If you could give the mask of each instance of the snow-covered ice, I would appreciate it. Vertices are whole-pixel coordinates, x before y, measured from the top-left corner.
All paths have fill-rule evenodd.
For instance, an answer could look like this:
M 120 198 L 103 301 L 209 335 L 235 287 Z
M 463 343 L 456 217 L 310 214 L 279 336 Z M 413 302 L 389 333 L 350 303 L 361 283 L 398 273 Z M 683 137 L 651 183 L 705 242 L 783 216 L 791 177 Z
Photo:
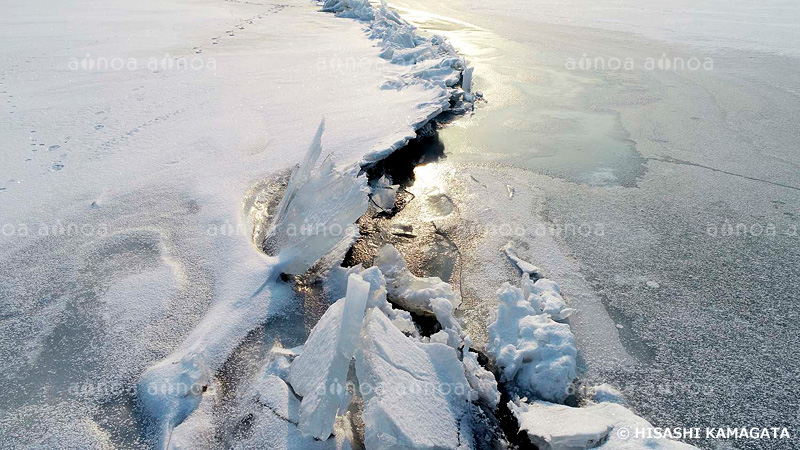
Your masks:
M 548 401 L 563 402 L 568 395 L 568 388 L 577 375 L 576 359 L 577 351 L 575 340 L 568 324 L 559 323 L 553 320 L 550 315 L 535 307 L 530 300 L 540 297 L 523 295 L 528 291 L 504 283 L 497 292 L 500 301 L 495 316 L 490 318 L 488 351 L 493 357 L 502 375 L 500 381 L 512 383 L 524 392 L 530 393 Z M 527 274 L 523 274 L 523 285 L 527 286 L 531 284 Z
M 364 403 L 365 444 L 368 449 L 396 449 L 471 448 L 471 435 L 469 431 L 469 399 L 470 387 L 464 375 L 464 369 L 454 349 L 444 344 L 416 342 L 399 331 L 380 310 L 372 309 L 365 319 L 364 329 L 356 354 L 356 370 Z
M 508 406 L 520 425 L 520 429 L 525 431 L 540 450 L 572 450 L 587 449 L 597 447 L 606 442 L 614 426 L 612 419 L 593 413 L 587 408 L 574 408 L 562 405 L 539 401 L 528 403 L 517 401 L 511 401 Z
M 618 403 L 594 403 L 584 407 L 577 408 L 540 401 L 527 402 L 518 399 L 510 402 L 508 406 L 519 423 L 522 430 L 526 431 L 532 441 L 544 450 L 578 450 L 598 447 L 604 450 L 663 449 L 694 449 L 697 447 L 665 438 L 648 438 L 636 435 L 636 430 L 643 430 L 653 428 L 649 422 Z
M 440 298 L 449 301 L 453 308 L 458 308 L 461 300 L 459 294 L 453 290 L 451 286 L 437 277 L 418 277 L 411 273 L 402 257 L 395 247 L 389 243 L 380 248 L 375 258 L 374 263 L 382 272 L 387 282 L 387 292 L 391 300 L 406 310 L 417 313 L 434 315 L 434 310 L 430 300 Z

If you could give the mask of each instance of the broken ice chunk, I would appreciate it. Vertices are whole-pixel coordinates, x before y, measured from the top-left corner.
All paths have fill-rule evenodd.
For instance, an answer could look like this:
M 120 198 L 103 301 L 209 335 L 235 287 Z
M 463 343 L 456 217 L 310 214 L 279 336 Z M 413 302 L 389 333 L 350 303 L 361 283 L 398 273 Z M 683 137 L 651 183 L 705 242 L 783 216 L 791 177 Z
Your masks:
M 431 309 L 442 328 L 442 332 L 446 333 L 447 338 L 445 343 L 456 349 L 460 347 L 464 337 L 464 333 L 461 325 L 458 320 L 454 315 L 454 311 L 452 303 L 448 300 L 444 298 L 435 298 L 430 300 Z
M 507 256 L 519 269 L 523 274 L 529 274 L 534 275 L 539 273 L 539 268 L 532 264 L 528 262 L 523 260 L 517 256 L 511 244 L 512 243 L 507 243 L 502 249 Z
M 623 406 L 615 403 L 600 403 L 578 408 L 538 401 L 527 403 L 516 400 L 507 405 L 517 419 L 521 429 L 526 431 L 531 440 L 542 450 L 563 450 L 586 449 L 598 447 L 604 450 L 688 450 L 696 447 L 666 438 L 650 438 L 634 435 L 636 430 L 653 428 L 651 424 Z
M 227 431 L 226 447 L 236 449 L 267 448 L 277 450 L 344 450 L 352 448 L 352 434 L 349 429 L 349 423 L 339 417 L 334 427 L 336 438 L 320 441 L 308 436 L 304 436 L 297 427 L 300 416 L 301 402 L 285 381 L 294 352 L 276 347 L 270 353 L 268 360 L 247 388 L 238 397 L 237 420 L 232 429 Z
M 414 324 L 410 313 L 400 309 L 396 309 L 387 301 L 386 280 L 378 268 L 374 266 L 368 269 L 364 269 L 360 264 L 347 269 L 340 267 L 336 267 L 332 269 L 326 282 L 326 289 L 330 298 L 336 298 L 344 295 L 345 291 L 344 285 L 348 277 L 352 274 L 359 274 L 366 282 L 370 283 L 370 293 L 367 308 L 375 307 L 381 309 L 398 329 L 408 335 L 417 336 L 418 332 Z
M 317 170 L 313 170 L 321 151 L 321 138 L 324 127 L 323 120 L 301 165 L 293 173 L 284 196 L 273 219 L 271 230 L 263 244 L 268 250 L 278 255 L 283 273 L 299 275 L 303 273 L 342 242 L 355 238 L 357 231 L 352 225 L 367 210 L 367 195 L 366 176 L 358 174 L 358 166 L 343 170 L 336 169 L 330 155 Z
M 522 290 L 504 283 L 498 291 L 499 305 L 494 317 L 490 318 L 488 350 L 501 370 L 501 381 L 515 383 L 516 387 L 525 392 L 529 392 L 549 401 L 562 402 L 566 399 L 568 387 L 577 375 L 576 362 L 577 351 L 575 339 L 568 325 L 555 322 L 546 314 L 539 314 L 524 297 Z
M 345 298 L 338 301 L 331 306 L 313 329 L 301 355 L 292 362 L 289 374 L 289 381 L 294 390 L 303 398 L 300 410 L 299 429 L 304 433 L 319 439 L 327 439 L 332 432 L 337 412 L 347 408 L 345 385 L 347 375 L 356 346 L 370 290 L 370 284 L 363 280 L 361 276 L 353 274 L 348 277 L 347 293 Z
M 479 400 L 492 408 L 496 407 L 499 403 L 500 399 L 500 395 L 497 382 L 493 373 L 488 371 L 481 366 L 477 359 L 477 354 L 469 350 L 470 341 L 466 338 L 462 353 L 462 361 L 464 365 L 466 377 L 470 385 L 477 395 Z
M 463 71 L 462 82 L 462 87 L 463 91 L 467 93 L 471 92 L 474 67 L 468 67 Z
M 587 449 L 597 447 L 607 441 L 614 424 L 611 419 L 594 413 L 588 408 L 576 408 L 540 401 L 525 403 L 518 401 L 509 402 L 508 406 L 520 425 L 520 429 L 526 431 L 532 442 L 541 450 L 572 450 Z
M 409 271 L 403 258 L 394 246 L 387 244 L 380 248 L 373 263 L 382 271 L 387 283 L 387 291 L 390 299 L 401 307 L 411 312 L 430 315 L 434 314 L 431 303 L 433 298 L 443 298 L 449 301 L 456 310 L 460 304 L 460 296 L 453 290 L 451 285 L 436 277 L 417 277 Z
M 457 449 L 472 441 L 467 414 L 469 406 L 468 396 L 470 388 L 464 374 L 464 369 L 453 348 L 437 343 L 427 344 L 415 342 L 398 331 L 380 310 L 372 309 L 367 315 L 359 346 L 356 352 L 356 371 L 364 401 L 365 446 L 369 449 Z
M 394 208 L 396 196 L 400 186 L 392 184 L 390 179 L 385 174 L 382 177 L 370 183 L 371 191 L 371 197 L 374 203 L 380 208 L 385 211 L 391 210 Z

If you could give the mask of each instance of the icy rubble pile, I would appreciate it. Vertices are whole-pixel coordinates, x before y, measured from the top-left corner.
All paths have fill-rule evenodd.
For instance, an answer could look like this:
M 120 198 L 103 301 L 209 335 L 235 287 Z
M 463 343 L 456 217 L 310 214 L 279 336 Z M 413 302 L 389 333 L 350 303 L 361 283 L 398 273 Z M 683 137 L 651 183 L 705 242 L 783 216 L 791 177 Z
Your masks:
M 458 113 L 471 110 L 476 97 L 471 94 L 472 76 L 472 69 L 468 68 L 465 61 L 445 39 L 440 36 L 425 37 L 417 34 L 414 27 L 403 19 L 394 11 L 388 8 L 384 2 L 376 6 L 365 0 L 324 0 L 323 11 L 332 12 L 339 16 L 368 22 L 368 31 L 370 38 L 380 41 L 380 57 L 394 64 L 412 67 L 397 78 L 386 82 L 383 87 L 398 89 L 411 84 L 421 84 L 442 89 L 443 96 L 451 100 L 454 107 L 444 107 Z
M 499 303 L 496 313 L 489 321 L 489 338 L 488 349 L 500 372 L 500 380 L 513 396 L 507 405 L 520 427 L 541 450 L 570 450 L 596 448 L 610 449 L 686 449 L 695 447 L 665 439 L 624 439 L 625 433 L 615 433 L 614 430 L 652 427 L 647 421 L 624 407 L 621 393 L 608 384 L 593 387 L 593 395 L 588 404 L 579 408 L 563 405 L 572 382 L 577 377 L 576 362 L 577 351 L 574 337 L 567 324 L 560 323 L 575 311 L 566 307 L 558 284 L 543 277 L 534 282 L 530 277 L 539 275 L 539 269 L 518 257 L 509 243 L 502 249 L 522 272 L 520 289 L 504 283 L 498 291 Z M 538 399 L 530 401 L 521 394 L 531 394 Z
M 331 435 L 337 412 L 346 410 L 350 401 L 343 389 L 331 392 L 318 389 L 322 386 L 335 386 L 345 382 L 357 344 L 371 285 L 358 275 L 353 274 L 348 278 L 347 296 L 335 303 L 328 309 L 312 332 L 306 344 L 310 350 L 301 354 L 292 364 L 289 376 L 289 381 L 296 393 L 302 397 L 299 426 L 301 430 L 318 439 L 326 439 Z
M 415 342 L 401 333 L 380 310 L 373 309 L 368 315 L 356 355 L 356 373 L 364 402 L 365 446 L 370 449 L 387 448 L 425 449 L 430 448 L 471 448 L 470 420 L 465 420 L 469 410 L 469 396 L 470 388 L 465 377 L 464 370 L 455 350 L 443 344 Z
M 566 399 L 569 386 L 577 376 L 577 349 L 575 339 L 568 325 L 555 321 L 567 318 L 574 310 L 567 308 L 556 283 L 543 278 L 534 282 L 524 268 L 530 263 L 522 262 L 521 268 L 523 272 L 520 288 L 504 283 L 497 292 L 499 300 L 498 309 L 489 320 L 489 340 L 487 349 L 494 359 L 501 374 L 501 381 L 511 383 L 525 394 L 531 394 L 549 401 L 562 402 Z
M 333 426 L 335 438 L 322 441 L 301 433 L 298 427 L 301 417 L 301 399 L 297 397 L 288 383 L 290 369 L 292 362 L 298 356 L 298 350 L 275 347 L 271 352 L 266 363 L 247 390 L 240 394 L 236 413 L 237 423 L 249 423 L 248 430 L 244 432 L 240 430 L 227 430 L 228 441 L 225 446 L 236 449 L 267 448 L 278 450 L 348 450 L 353 448 L 353 432 L 350 426 L 347 414 L 337 417 Z
M 363 402 L 364 440 L 367 449 L 409 448 L 472 448 L 471 409 L 479 401 L 493 407 L 499 402 L 499 393 L 493 375 L 478 365 L 475 353 L 469 351 L 469 342 L 453 312 L 459 298 L 449 285 L 437 278 L 419 278 L 410 273 L 396 249 L 388 245 L 378 251 L 390 264 L 376 265 L 366 270 L 359 266 L 331 271 L 331 292 L 336 292 L 346 279 L 347 286 L 344 297 L 331 306 L 313 329 L 301 353 L 292 361 L 285 378 L 296 394 L 302 398 L 295 412 L 297 430 L 303 435 L 323 440 L 336 433 L 336 425 L 347 412 L 356 386 Z M 399 300 L 415 306 L 418 311 L 436 316 L 442 328 L 438 338 L 421 338 L 408 312 L 394 308 L 388 299 L 400 304 Z M 352 360 L 356 369 L 347 374 Z

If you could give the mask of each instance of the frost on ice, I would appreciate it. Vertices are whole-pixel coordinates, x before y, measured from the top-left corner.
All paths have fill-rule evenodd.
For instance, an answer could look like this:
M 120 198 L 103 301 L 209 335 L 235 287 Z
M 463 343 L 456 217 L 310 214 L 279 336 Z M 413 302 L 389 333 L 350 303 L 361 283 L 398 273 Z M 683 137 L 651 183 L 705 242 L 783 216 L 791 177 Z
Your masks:
M 368 189 L 365 175 L 358 175 L 358 165 L 342 171 L 336 168 L 330 155 L 325 159 L 319 168 L 314 169 L 321 152 L 321 139 L 324 126 L 323 120 L 304 160 L 291 176 L 286 192 L 275 214 L 271 230 L 264 244 L 267 249 L 279 255 L 282 273 L 298 275 L 303 273 L 321 258 L 336 248 L 346 249 L 356 237 L 357 229 L 351 225 L 366 211 Z
M 370 291 L 370 284 L 357 274 L 349 275 L 346 297 L 333 304 L 326 312 L 315 327 L 305 345 L 303 353 L 293 361 L 289 374 L 289 381 L 294 389 L 303 399 L 300 410 L 299 428 L 302 432 L 319 439 L 327 439 L 332 432 L 337 412 L 346 410 L 349 403 L 349 398 L 343 388 L 358 339 L 363 317 Z

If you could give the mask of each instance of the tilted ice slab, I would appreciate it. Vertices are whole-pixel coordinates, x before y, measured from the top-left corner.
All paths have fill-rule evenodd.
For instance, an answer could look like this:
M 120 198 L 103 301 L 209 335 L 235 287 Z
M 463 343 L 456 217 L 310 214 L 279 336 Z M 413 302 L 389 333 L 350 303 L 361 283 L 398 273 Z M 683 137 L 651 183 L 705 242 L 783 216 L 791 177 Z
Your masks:
M 367 210 L 367 195 L 366 176 L 358 173 L 358 166 L 342 171 L 336 169 L 332 158 L 328 157 L 319 168 L 315 167 L 322 150 L 321 142 L 324 125 L 322 121 L 303 162 L 292 174 L 284 196 L 274 217 L 271 233 L 267 237 L 268 247 L 279 248 L 279 259 L 282 273 L 301 275 L 342 241 L 351 242 L 356 236 L 357 230 L 352 224 Z
M 340 417 L 335 424 L 335 438 L 320 441 L 302 433 L 298 427 L 302 411 L 301 401 L 287 383 L 288 376 L 292 360 L 298 355 L 293 351 L 275 347 L 271 351 L 267 361 L 246 390 L 239 397 L 235 420 L 230 429 L 226 430 L 226 447 L 237 449 L 267 448 L 277 450 L 346 450 L 352 448 L 353 437 L 346 417 Z M 244 433 L 236 429 L 237 424 L 249 422 L 249 429 Z
M 434 315 L 434 310 L 431 299 L 442 298 L 448 300 L 454 309 L 459 307 L 461 301 L 460 296 L 450 285 L 437 277 L 418 277 L 411 273 L 401 255 L 393 245 L 387 244 L 380 248 L 374 260 L 374 264 L 380 269 L 387 281 L 387 290 L 390 300 L 409 311 L 422 314 Z
M 529 403 L 519 400 L 509 402 L 508 406 L 520 425 L 520 429 L 526 432 L 534 444 L 543 450 L 578 450 L 598 447 L 604 450 L 627 450 L 652 449 L 656 450 L 695 449 L 690 445 L 667 439 L 649 439 L 635 436 L 636 430 L 652 428 L 651 424 L 618 403 L 597 403 L 579 408 L 539 401 Z
M 326 290 L 329 296 L 335 298 L 346 295 L 346 284 L 351 274 L 358 274 L 362 279 L 370 284 L 370 290 L 368 302 L 368 308 L 378 308 L 387 316 L 398 329 L 407 335 L 417 338 L 419 334 L 410 314 L 406 311 L 399 309 L 395 309 L 387 299 L 386 279 L 378 268 L 374 266 L 365 270 L 361 264 L 348 268 L 336 267 L 331 270 L 326 281 Z
M 470 387 L 464 375 L 464 369 L 453 348 L 443 344 L 435 343 L 428 344 L 416 342 L 402 334 L 379 309 L 372 309 L 367 315 L 356 355 L 356 371 L 364 404 L 365 444 L 367 449 L 446 449 L 471 448 L 471 436 L 468 412 Z
M 497 292 L 499 303 L 495 316 L 489 318 L 489 341 L 487 345 L 488 352 L 492 355 L 501 373 L 500 381 L 512 383 L 523 392 L 533 394 L 550 401 L 563 402 L 567 396 L 567 388 L 577 375 L 576 361 L 577 351 L 575 340 L 568 325 L 556 322 L 549 315 L 536 308 L 524 294 L 532 287 L 527 274 L 522 276 L 525 290 L 504 283 Z
M 138 400 L 147 418 L 154 422 L 159 445 L 163 446 L 170 442 L 171 431 L 180 424 L 198 407 L 215 371 L 220 368 L 230 353 L 249 331 L 263 321 L 271 295 L 280 285 L 276 279 L 279 271 L 301 273 L 347 238 L 341 231 L 366 211 L 366 178 L 357 176 L 353 168 L 350 173 L 337 171 L 329 159 L 320 169 L 313 168 L 322 150 L 321 141 L 324 122 L 319 127 L 304 161 L 295 171 L 279 208 L 271 235 L 279 246 L 278 261 L 262 259 L 263 268 L 254 267 L 264 275 L 262 286 L 254 287 L 251 295 L 216 304 L 177 351 L 147 370 L 140 378 Z M 310 401 L 304 405 L 304 429 L 318 437 L 328 437 L 335 414 L 336 407 L 329 423 L 312 417 L 316 409 Z M 320 411 L 331 409 L 326 396 L 315 399 L 324 403 Z M 309 232 L 302 232 L 306 223 L 311 223 L 314 228 Z M 364 288 L 364 303 L 369 288 L 368 284 L 362 281 Z M 340 343 L 346 346 L 346 335 Z M 339 232 L 331 232 L 334 225 Z M 339 351 L 344 352 L 348 348 L 342 347 Z M 322 428 L 311 428 L 312 424 Z
M 343 389 L 358 340 L 371 286 L 360 275 L 353 274 L 348 277 L 347 293 L 345 298 L 339 300 L 328 309 L 314 328 L 305 345 L 303 353 L 293 361 L 289 375 L 289 381 L 295 392 L 303 398 L 300 413 L 299 429 L 304 433 L 323 440 L 328 438 L 332 432 L 337 412 L 346 410 L 349 403 L 349 398 Z

